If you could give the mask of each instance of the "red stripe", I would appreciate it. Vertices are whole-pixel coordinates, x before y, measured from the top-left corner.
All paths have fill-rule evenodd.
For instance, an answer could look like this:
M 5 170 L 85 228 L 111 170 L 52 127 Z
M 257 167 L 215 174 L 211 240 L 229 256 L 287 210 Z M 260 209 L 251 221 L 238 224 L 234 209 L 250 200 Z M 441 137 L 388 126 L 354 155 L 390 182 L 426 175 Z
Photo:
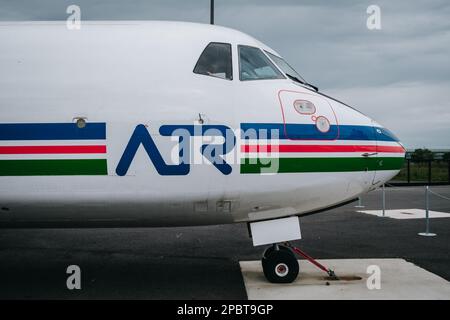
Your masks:
M 377 146 L 377 152 L 394 153 L 405 153 L 406 151 L 403 147 L 399 146 Z
M 386 146 L 364 145 L 241 145 L 241 152 L 247 153 L 250 152 L 278 152 L 282 153 L 297 152 L 374 152 L 397 153 L 404 153 L 405 151 L 403 147 L 399 146 Z
M 106 145 L 89 145 L 79 146 L 75 145 L 73 146 L 0 146 L 0 154 L 95 154 L 106 153 Z

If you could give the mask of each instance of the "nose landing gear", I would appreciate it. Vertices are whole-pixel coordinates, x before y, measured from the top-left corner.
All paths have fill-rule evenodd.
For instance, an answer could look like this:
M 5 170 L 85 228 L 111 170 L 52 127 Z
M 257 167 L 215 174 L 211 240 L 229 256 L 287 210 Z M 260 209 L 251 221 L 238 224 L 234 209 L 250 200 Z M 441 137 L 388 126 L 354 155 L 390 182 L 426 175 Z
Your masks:
M 334 271 L 324 266 L 298 248 L 292 246 L 290 243 L 286 242 L 286 246 L 275 244 L 265 250 L 262 259 L 262 265 L 264 274 L 267 280 L 273 283 L 291 283 L 297 278 L 299 271 L 299 266 L 297 258 L 295 254 L 296 253 L 302 256 L 317 267 L 328 274 L 330 280 L 339 280 Z
M 273 283 L 291 283 L 296 279 L 299 272 L 299 266 L 296 254 L 300 255 L 320 269 L 328 274 L 329 278 L 337 279 L 336 275 L 331 269 L 327 268 L 298 248 L 291 245 L 288 241 L 301 239 L 300 222 L 297 216 L 275 219 L 264 221 L 258 221 L 249 223 L 249 234 L 253 241 L 254 246 L 274 244 L 265 250 L 261 261 L 264 274 L 267 280 Z M 284 245 L 277 244 L 282 242 Z

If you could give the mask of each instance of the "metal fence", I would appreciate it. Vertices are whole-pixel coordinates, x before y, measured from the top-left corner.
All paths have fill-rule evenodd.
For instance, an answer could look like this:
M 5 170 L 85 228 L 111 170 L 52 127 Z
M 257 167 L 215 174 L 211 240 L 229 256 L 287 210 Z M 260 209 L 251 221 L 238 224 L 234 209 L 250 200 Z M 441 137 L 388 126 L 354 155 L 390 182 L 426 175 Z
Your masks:
M 430 186 L 425 184 L 424 191 L 424 202 L 425 216 L 424 214 L 425 222 L 425 232 L 419 232 L 418 235 L 423 236 L 435 236 L 438 234 L 430 232 L 430 195 L 445 200 L 450 201 L 450 197 L 446 196 L 435 191 L 430 188 Z M 399 188 L 393 184 L 387 183 L 380 187 L 382 191 L 381 216 L 383 218 L 388 216 L 387 213 L 388 212 L 386 202 L 386 191 L 387 189 L 395 191 L 400 191 L 405 189 Z M 358 204 L 353 207 L 357 208 L 364 208 L 363 202 L 361 196 L 358 199 Z
M 410 159 L 406 159 L 403 167 L 397 176 L 392 179 L 389 183 L 393 185 L 450 185 L 450 161 L 442 160 L 433 160 L 416 162 Z

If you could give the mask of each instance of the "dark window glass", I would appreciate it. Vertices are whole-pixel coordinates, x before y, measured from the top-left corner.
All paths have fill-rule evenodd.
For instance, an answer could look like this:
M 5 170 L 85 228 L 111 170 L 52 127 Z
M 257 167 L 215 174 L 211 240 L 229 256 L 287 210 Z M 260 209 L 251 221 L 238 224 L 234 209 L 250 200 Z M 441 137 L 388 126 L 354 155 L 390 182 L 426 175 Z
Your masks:
M 248 46 L 238 45 L 239 51 L 239 60 L 240 76 L 240 80 L 250 80 L 273 79 L 283 79 L 285 78 L 282 74 L 274 65 L 264 53 L 258 48 Z
M 224 79 L 232 80 L 232 63 L 231 44 L 223 43 L 218 43 L 212 42 L 205 48 L 198 60 L 193 72 L 199 74 L 207 75 Z

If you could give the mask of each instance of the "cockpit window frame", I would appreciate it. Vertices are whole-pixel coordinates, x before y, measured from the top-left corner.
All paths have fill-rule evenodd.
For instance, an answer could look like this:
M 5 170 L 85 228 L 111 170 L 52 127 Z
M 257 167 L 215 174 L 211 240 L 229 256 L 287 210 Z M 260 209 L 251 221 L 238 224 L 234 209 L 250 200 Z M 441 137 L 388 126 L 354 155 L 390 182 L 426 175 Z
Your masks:
M 283 80 L 287 79 L 285 75 L 273 61 L 265 54 L 264 50 L 258 47 L 249 45 L 239 44 L 237 46 L 238 66 L 239 80 L 242 81 L 252 81 L 273 80 Z M 271 65 L 281 76 L 282 77 L 276 78 L 269 78 L 249 79 L 242 79 L 241 74 L 241 61 L 240 48 L 243 47 L 247 47 L 259 50 L 262 54 L 262 55 L 268 59 L 268 61 Z
M 212 41 L 205 46 L 198 58 L 196 63 L 193 69 L 193 73 L 196 74 L 210 77 L 223 80 L 233 81 L 234 76 L 233 59 L 233 47 L 231 43 Z M 231 76 L 230 78 L 217 76 L 210 74 L 200 73 L 195 71 L 199 65 L 200 59 L 211 44 L 216 44 L 225 45 L 229 46 L 230 52 L 230 56 Z
M 276 66 L 285 76 L 287 72 L 282 68 L 279 65 L 273 58 L 274 57 L 275 57 L 281 60 L 295 73 L 294 76 L 298 76 L 298 78 L 306 83 L 306 81 L 290 64 L 283 58 L 276 54 L 266 50 L 263 50 L 265 54 Z

